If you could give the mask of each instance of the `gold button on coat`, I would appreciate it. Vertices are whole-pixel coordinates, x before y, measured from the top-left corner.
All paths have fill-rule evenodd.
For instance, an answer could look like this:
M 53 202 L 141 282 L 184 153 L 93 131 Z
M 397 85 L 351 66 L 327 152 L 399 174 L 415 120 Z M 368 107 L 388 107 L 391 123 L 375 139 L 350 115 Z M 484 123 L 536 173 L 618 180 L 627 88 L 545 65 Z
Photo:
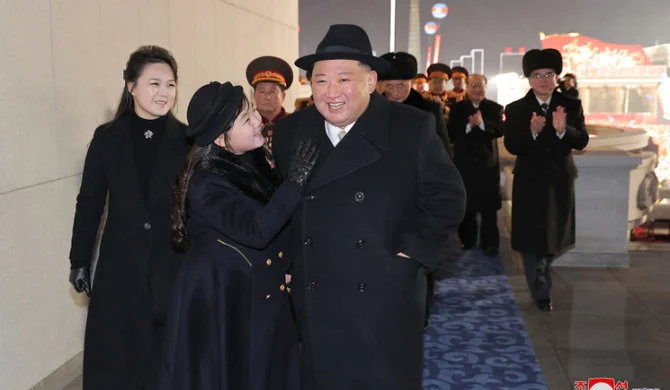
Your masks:
M 267 266 L 270 266 L 272 263 L 271 259 L 268 258 L 266 261 Z
M 284 291 L 286 287 L 285 286 L 283 283 L 281 286 L 280 284 L 280 291 Z
M 281 258 L 283 257 L 283 252 L 280 251 L 278 254 L 278 257 Z
M 266 299 L 270 299 L 270 296 L 272 295 L 268 294 L 266 295 Z

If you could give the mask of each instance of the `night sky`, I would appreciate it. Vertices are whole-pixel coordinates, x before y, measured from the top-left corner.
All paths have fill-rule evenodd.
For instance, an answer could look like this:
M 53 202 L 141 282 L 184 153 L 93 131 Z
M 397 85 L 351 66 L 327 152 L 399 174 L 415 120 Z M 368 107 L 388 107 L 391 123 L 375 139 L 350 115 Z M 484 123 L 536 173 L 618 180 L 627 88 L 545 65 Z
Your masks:
M 634 1 L 612 0 L 564 0 L 558 1 L 536 0 L 453 0 L 444 2 L 449 6 L 449 15 L 439 23 L 442 36 L 440 61 L 446 63 L 470 52 L 474 48 L 482 48 L 485 52 L 485 70 L 488 75 L 498 73 L 499 55 L 507 47 L 540 48 L 539 32 L 550 34 L 575 32 L 611 43 L 653 45 L 657 43 L 670 43 L 670 0 L 642 0 Z M 389 0 L 300 0 L 300 55 L 312 54 L 331 24 L 350 23 L 362 26 L 369 34 L 373 48 L 379 56 L 389 51 Z M 409 0 L 397 0 L 396 19 L 396 51 L 407 51 L 407 35 L 409 19 Z M 437 1 L 421 0 L 420 14 L 423 58 L 419 59 L 420 64 L 425 62 L 426 49 L 430 39 L 423 31 L 423 24 L 434 19 L 429 11 Z

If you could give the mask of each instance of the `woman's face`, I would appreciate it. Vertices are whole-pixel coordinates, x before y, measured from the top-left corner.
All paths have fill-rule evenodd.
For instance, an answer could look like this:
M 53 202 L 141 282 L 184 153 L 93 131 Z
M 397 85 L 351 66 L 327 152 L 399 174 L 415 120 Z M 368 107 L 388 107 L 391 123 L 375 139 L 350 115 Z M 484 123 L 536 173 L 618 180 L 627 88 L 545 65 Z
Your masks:
M 262 121 L 260 113 L 249 104 L 245 104 L 241 112 L 235 120 L 231 129 L 227 133 L 222 133 L 215 141 L 216 144 L 235 154 L 242 154 L 260 147 L 264 145 L 265 140 L 262 131 Z
M 174 106 L 176 94 L 176 85 L 173 72 L 170 66 L 164 63 L 153 63 L 145 66 L 140 76 L 136 82 L 128 83 L 127 88 L 133 97 L 135 113 L 142 118 L 151 120 L 156 119 L 167 114 Z

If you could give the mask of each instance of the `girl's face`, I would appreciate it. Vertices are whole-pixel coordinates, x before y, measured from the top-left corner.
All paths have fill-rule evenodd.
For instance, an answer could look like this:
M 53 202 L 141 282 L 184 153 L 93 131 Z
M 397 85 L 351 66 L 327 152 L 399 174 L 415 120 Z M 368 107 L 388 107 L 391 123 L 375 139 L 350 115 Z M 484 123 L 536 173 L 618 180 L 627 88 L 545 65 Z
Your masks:
M 222 147 L 235 154 L 243 154 L 249 151 L 254 150 L 264 145 L 265 140 L 262 131 L 262 121 L 260 113 L 247 102 L 235 120 L 232 127 L 227 133 L 223 133 L 214 141 L 218 146 Z
M 127 87 L 134 99 L 134 108 L 135 112 L 139 117 L 150 120 L 158 118 L 167 114 L 174 106 L 176 94 L 176 85 L 173 72 L 170 66 L 164 63 L 152 63 L 145 66 L 137 81 L 128 83 Z

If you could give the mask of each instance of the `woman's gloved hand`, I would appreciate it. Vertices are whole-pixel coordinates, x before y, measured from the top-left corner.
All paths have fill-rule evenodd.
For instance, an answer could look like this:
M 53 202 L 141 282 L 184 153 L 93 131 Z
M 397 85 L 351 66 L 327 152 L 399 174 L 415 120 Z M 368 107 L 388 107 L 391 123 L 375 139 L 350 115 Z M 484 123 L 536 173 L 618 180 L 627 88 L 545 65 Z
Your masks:
M 319 152 L 318 146 L 311 140 L 305 142 L 301 141 L 291 157 L 288 164 L 288 175 L 287 180 L 291 181 L 297 184 L 302 188 L 309 178 L 318 158 Z
M 91 292 L 90 271 L 90 267 L 82 267 L 80 268 L 76 268 L 71 270 L 69 278 L 70 282 L 78 293 L 85 292 L 90 298 Z

